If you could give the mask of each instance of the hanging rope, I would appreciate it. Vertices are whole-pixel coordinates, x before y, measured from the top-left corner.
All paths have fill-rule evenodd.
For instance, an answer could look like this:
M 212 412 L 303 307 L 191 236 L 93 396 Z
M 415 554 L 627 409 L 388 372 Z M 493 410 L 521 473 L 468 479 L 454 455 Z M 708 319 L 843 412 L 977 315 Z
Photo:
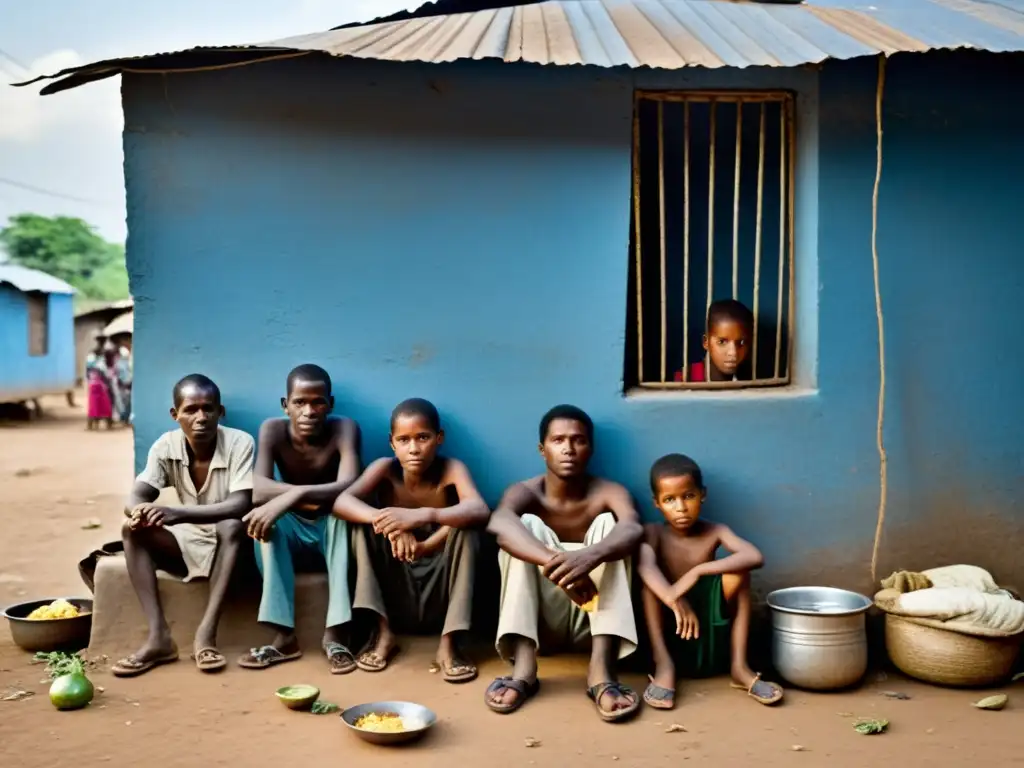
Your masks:
M 877 243 L 879 187 L 881 179 L 883 151 L 882 108 L 886 69 L 886 55 L 880 55 L 878 59 L 878 69 L 875 104 L 876 120 L 876 166 L 872 200 L 872 215 L 871 242 L 879 359 L 879 383 L 877 413 L 877 428 L 876 437 L 880 471 L 880 493 L 875 534 L 871 560 L 871 580 L 877 583 L 877 562 L 885 518 L 887 502 L 887 456 L 883 438 L 886 386 L 884 319 L 883 315 L 879 273 L 879 261 Z

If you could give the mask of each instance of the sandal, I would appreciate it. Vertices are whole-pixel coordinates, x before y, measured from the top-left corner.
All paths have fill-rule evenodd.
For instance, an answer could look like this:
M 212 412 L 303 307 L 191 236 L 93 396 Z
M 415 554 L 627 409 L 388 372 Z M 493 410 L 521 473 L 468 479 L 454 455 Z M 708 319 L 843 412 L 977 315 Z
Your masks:
M 167 654 L 149 659 L 141 662 L 134 654 L 121 659 L 112 666 L 110 671 L 115 677 L 126 678 L 136 677 L 149 671 L 157 666 L 176 662 L 179 657 L 177 649 Z
M 499 714 L 510 714 L 521 708 L 527 701 L 535 696 L 540 689 L 540 680 L 527 681 L 507 676 L 496 677 L 488 687 L 485 693 L 485 704 L 493 711 Z M 490 700 L 490 695 L 496 693 L 502 689 L 514 690 L 518 695 L 511 704 L 496 704 Z
M 356 661 L 353 654 L 347 647 L 340 643 L 336 642 L 329 642 L 324 644 L 323 649 L 330 665 L 330 673 L 336 675 L 342 675 L 351 673 L 357 669 Z
M 455 661 L 449 660 L 441 664 L 442 677 L 445 682 L 456 684 L 468 682 L 476 679 L 478 675 L 478 669 L 474 664 L 463 661 Z
M 197 650 L 191 657 L 195 662 L 198 669 L 202 672 L 208 673 L 223 670 L 227 665 L 227 659 L 220 651 L 212 647 L 204 647 Z
M 368 650 L 363 652 L 356 658 L 355 663 L 358 669 L 366 672 L 377 673 L 384 671 L 397 653 L 398 648 L 392 648 L 385 657 L 373 650 Z
M 613 723 L 623 721 L 636 713 L 642 701 L 630 687 L 616 681 L 607 681 L 588 688 L 587 695 L 594 703 L 598 713 L 603 721 Z M 612 693 L 624 697 L 633 699 L 629 707 L 617 710 L 607 710 L 601 707 L 600 701 L 605 693 Z
M 776 683 L 765 681 L 761 679 L 761 673 L 757 673 L 749 687 L 746 687 L 735 682 L 730 683 L 731 689 L 744 690 L 759 703 L 766 706 L 772 706 L 782 701 L 784 694 L 783 689 Z
M 673 689 L 660 686 L 655 683 L 653 677 L 649 677 L 650 682 L 643 694 L 643 698 L 644 702 L 654 709 L 663 710 L 670 710 L 674 708 L 676 691 Z
M 239 666 L 248 669 L 264 669 L 277 664 L 295 660 L 302 656 L 302 650 L 287 654 L 283 653 L 271 645 L 266 645 L 258 648 L 252 648 L 249 653 L 240 658 L 238 662 Z

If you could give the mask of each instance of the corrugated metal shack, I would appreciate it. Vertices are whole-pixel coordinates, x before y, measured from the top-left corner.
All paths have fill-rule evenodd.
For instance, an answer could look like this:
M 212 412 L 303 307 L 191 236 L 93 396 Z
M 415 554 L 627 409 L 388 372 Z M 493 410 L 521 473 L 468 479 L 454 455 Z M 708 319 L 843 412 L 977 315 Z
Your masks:
M 122 73 L 129 224 L 128 264 L 137 305 L 136 436 L 144 448 L 164 427 L 169 387 L 184 373 L 201 369 L 221 383 L 232 424 L 252 430 L 276 410 L 286 372 L 297 363 L 317 360 L 335 375 L 339 408 L 362 423 L 368 459 L 386 452 L 387 412 L 411 394 L 432 398 L 445 416 L 450 450 L 468 462 L 492 503 L 506 484 L 538 471 L 535 424 L 547 407 L 568 400 L 589 409 L 598 425 L 597 469 L 629 485 L 649 515 L 647 469 L 663 453 L 680 450 L 700 460 L 710 484 L 709 512 L 758 543 L 768 559 L 760 587 L 811 580 L 868 589 L 880 497 L 878 449 L 879 317 L 885 322 L 887 506 L 878 570 L 971 561 L 989 567 L 1004 584 L 1024 581 L 1017 545 L 1024 517 L 1019 385 L 1024 367 L 1010 344 L 987 342 L 1024 322 L 1019 200 L 1024 199 L 1024 102 L 1011 96 L 1024 80 L 1024 4 L 1019 0 L 889 0 L 875 4 L 838 0 L 794 4 L 690 0 L 561 0 L 502 8 L 451 1 L 373 23 L 281 40 L 105 61 L 55 74 L 49 93 Z M 709 300 L 739 298 L 758 316 L 749 369 L 737 381 L 693 382 Z

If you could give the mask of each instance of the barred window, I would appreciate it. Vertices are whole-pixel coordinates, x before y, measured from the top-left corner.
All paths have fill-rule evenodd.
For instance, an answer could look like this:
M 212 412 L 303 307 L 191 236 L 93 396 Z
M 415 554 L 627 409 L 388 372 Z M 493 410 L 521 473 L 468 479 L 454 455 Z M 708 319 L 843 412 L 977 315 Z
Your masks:
M 30 356 L 44 356 L 48 355 L 49 307 L 49 295 L 41 292 L 33 292 L 26 294 L 27 300 L 28 332 L 28 348 Z
M 633 387 L 660 389 L 707 389 L 781 386 L 790 383 L 794 306 L 793 220 L 795 152 L 794 96 L 787 92 L 692 92 L 636 92 L 634 111 L 632 217 L 624 383 L 627 390 Z M 718 337 L 711 328 L 705 353 L 706 320 L 713 303 L 718 327 L 732 329 Z M 736 322 L 721 326 L 723 314 Z

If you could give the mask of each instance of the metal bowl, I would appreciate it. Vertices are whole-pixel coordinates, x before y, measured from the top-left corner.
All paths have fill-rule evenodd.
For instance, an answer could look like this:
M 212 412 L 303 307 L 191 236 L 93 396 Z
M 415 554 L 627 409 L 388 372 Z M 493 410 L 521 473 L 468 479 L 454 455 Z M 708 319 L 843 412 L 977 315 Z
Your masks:
M 348 708 L 341 714 L 341 719 L 348 728 L 360 738 L 370 743 L 381 745 L 394 745 L 411 742 L 424 736 L 436 723 L 437 719 L 435 713 L 427 707 L 416 703 L 396 701 L 366 703 Z M 387 713 L 395 714 L 402 718 L 407 730 L 396 733 L 378 733 L 357 728 L 355 724 L 361 717 L 374 713 L 382 714 Z
M 11 605 L 2 614 L 7 618 L 13 641 L 22 649 L 33 652 L 78 651 L 88 647 L 91 633 L 93 604 L 92 599 L 68 598 L 48 598 Z M 55 599 L 63 599 L 75 606 L 83 614 L 74 618 L 42 620 L 31 620 L 26 617 L 37 608 L 53 603 Z
M 838 588 L 812 586 L 814 587 L 793 587 L 773 591 L 767 597 L 767 603 L 771 609 L 785 613 L 807 615 L 849 615 L 863 613 L 872 605 L 872 601 L 864 595 Z
M 821 691 L 847 688 L 862 679 L 867 669 L 868 653 L 864 614 L 872 604 L 867 597 L 853 592 L 829 587 L 793 587 L 772 592 L 767 597 L 767 603 L 772 610 L 773 630 L 773 662 L 776 669 L 788 682 L 802 688 Z
M 294 710 L 302 710 L 311 708 L 312 704 L 320 697 L 320 690 L 315 686 L 304 684 L 298 684 L 283 687 L 276 690 L 275 694 L 280 701 L 288 708 Z

